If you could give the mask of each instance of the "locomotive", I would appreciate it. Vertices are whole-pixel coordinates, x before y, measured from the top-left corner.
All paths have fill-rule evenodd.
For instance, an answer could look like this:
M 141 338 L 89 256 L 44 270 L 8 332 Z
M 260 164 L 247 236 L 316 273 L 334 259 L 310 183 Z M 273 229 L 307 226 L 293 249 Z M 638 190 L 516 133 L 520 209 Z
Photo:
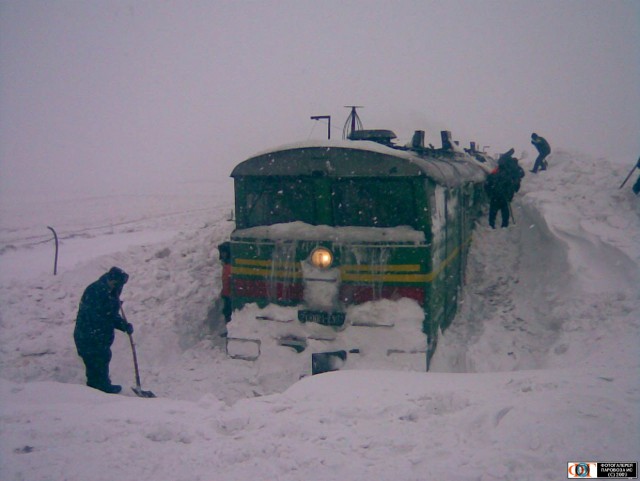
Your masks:
M 452 141 L 450 131 L 441 132 L 442 147 L 424 146 L 424 131 L 416 131 L 408 145 L 394 145 L 395 134 L 389 130 L 355 130 L 344 140 L 309 141 L 280 147 L 256 155 L 238 164 L 230 175 L 234 179 L 236 224 L 229 240 L 218 246 L 223 267 L 222 294 L 227 325 L 226 344 L 229 357 L 255 362 L 284 355 L 301 376 L 344 368 L 386 367 L 428 371 L 440 332 L 450 325 L 458 307 L 472 231 L 485 202 L 483 186 L 492 159 L 473 149 L 465 151 Z

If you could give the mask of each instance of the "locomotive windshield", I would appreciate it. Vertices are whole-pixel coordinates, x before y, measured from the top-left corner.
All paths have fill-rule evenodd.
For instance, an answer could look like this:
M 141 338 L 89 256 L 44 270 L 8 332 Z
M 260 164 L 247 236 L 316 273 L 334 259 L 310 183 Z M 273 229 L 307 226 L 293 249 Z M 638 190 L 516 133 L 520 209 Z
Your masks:
M 244 199 L 239 200 L 247 211 L 246 227 L 251 227 L 298 221 L 314 224 L 315 214 L 315 200 L 313 194 L 313 184 L 301 178 L 292 179 L 288 178 L 275 178 L 271 177 L 253 179 L 248 183 Z
M 387 227 L 404 226 L 416 226 L 414 201 L 411 182 L 406 179 L 375 179 L 359 178 L 338 180 L 333 185 L 333 209 L 335 226 Z
M 246 177 L 242 179 L 243 189 L 237 200 L 237 211 L 245 213 L 238 218 L 239 228 L 244 228 L 299 221 L 314 225 L 373 227 L 417 226 L 412 182 L 405 178 L 388 179 L 370 178 L 315 179 L 300 177 Z

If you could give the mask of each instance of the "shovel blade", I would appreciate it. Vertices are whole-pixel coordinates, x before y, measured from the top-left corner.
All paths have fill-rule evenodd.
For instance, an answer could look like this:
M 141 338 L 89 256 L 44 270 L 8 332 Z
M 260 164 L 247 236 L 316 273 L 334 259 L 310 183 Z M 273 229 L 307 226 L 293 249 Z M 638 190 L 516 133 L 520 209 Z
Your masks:
M 134 393 L 139 397 L 148 398 L 154 398 L 157 396 L 153 393 L 154 392 L 142 390 L 139 386 L 137 387 L 133 387 L 131 388 Z

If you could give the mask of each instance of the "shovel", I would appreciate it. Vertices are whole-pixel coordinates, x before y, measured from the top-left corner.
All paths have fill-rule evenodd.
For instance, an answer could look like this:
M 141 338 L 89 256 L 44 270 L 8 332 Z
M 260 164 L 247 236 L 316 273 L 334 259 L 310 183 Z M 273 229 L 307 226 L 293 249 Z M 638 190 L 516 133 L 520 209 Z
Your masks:
M 136 386 L 131 388 L 136 395 L 140 397 L 147 398 L 155 398 L 156 396 L 153 392 L 149 391 L 142 390 L 141 385 L 138 365 L 135 344 L 134 345 L 132 334 L 128 332 L 128 335 L 132 351 L 135 373 Z M 123 318 L 126 322 L 126 317 L 124 311 L 121 306 L 121 314 Z
M 128 334 L 132 351 L 135 370 L 135 374 L 136 386 L 131 388 L 136 395 L 140 397 L 147 398 L 155 398 L 156 396 L 152 391 L 146 391 L 141 389 L 141 385 L 138 366 L 135 345 L 133 341 L 132 334 Z
M 640 159 L 639 157 L 638 162 L 631 170 L 628 175 L 622 183 L 619 188 L 620 189 L 623 187 L 630 178 L 636 169 L 636 168 L 640 168 Z

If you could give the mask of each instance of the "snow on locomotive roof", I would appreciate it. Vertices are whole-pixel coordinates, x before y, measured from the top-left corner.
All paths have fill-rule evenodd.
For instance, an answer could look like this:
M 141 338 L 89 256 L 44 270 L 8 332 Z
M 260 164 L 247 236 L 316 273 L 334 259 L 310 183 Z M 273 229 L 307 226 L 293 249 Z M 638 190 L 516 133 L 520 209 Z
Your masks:
M 386 152 L 390 148 L 375 142 L 369 141 L 335 140 L 307 140 L 278 146 L 256 153 L 252 158 L 258 157 L 269 154 L 286 150 L 324 147 L 329 148 L 357 148 L 374 152 Z
M 414 151 L 397 149 L 370 141 L 330 140 L 314 140 L 285 145 L 258 153 L 236 166 L 231 175 L 232 177 L 251 176 L 290 176 L 323 175 L 333 177 L 361 177 L 384 176 L 398 177 L 415 176 L 426 176 L 441 184 L 453 186 L 468 182 L 483 182 L 487 171 L 477 160 L 463 152 L 446 152 L 434 150 L 421 154 Z M 301 151 L 305 152 L 305 156 L 300 156 Z

